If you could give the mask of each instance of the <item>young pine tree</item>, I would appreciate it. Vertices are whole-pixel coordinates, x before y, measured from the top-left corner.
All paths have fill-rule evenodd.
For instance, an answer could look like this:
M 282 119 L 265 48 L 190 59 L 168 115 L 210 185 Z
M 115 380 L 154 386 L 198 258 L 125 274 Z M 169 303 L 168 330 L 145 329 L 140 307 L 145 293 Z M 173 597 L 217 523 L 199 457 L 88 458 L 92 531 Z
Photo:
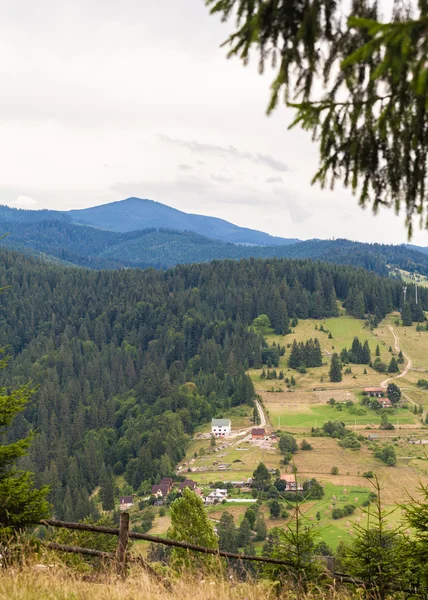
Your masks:
M 22 387 L 9 394 L 4 388 L 0 390 L 0 438 L 3 442 L 0 446 L 0 536 L 10 534 L 14 531 L 22 529 L 29 525 L 36 523 L 49 515 L 50 507 L 46 499 L 48 488 L 35 489 L 31 472 L 17 469 L 16 464 L 17 460 L 26 455 L 34 435 L 32 433 L 26 438 L 7 444 L 5 442 L 6 429 L 10 426 L 17 414 L 23 411 L 30 397 L 31 393 L 28 387 Z M 6 360 L 0 360 L 0 368 L 6 368 Z

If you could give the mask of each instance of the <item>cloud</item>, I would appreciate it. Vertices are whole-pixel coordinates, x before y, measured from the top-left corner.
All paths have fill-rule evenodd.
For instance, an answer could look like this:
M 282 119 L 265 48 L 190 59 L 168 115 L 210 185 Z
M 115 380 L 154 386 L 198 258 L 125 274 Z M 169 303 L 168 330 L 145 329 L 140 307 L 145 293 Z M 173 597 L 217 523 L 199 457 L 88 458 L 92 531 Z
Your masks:
M 228 159 L 246 160 L 255 164 L 260 164 L 277 171 L 285 172 L 289 171 L 289 167 L 283 162 L 269 155 L 255 153 L 243 152 L 232 146 L 224 146 L 209 144 L 193 141 L 171 138 L 161 132 L 159 139 L 166 144 L 175 145 L 189 150 L 198 154 L 204 154 L 218 156 Z
M 20 208 L 29 209 L 34 208 L 39 204 L 36 200 L 29 196 L 25 195 L 19 195 L 16 199 L 16 200 L 9 202 L 8 205 L 13 208 Z
M 303 202 L 301 198 L 290 198 L 289 194 L 285 188 L 274 188 L 273 190 L 274 194 L 282 200 L 282 204 L 289 213 L 293 223 L 302 223 L 310 217 L 312 213 L 304 207 Z
M 283 181 L 281 177 L 270 177 L 266 179 L 266 183 L 282 183 Z
M 207 165 L 206 164 L 206 162 L 199 160 L 196 161 L 198 165 L 203 166 Z
M 190 165 L 186 164 L 180 164 L 179 163 L 178 168 L 184 171 L 188 171 L 192 170 L 192 167 Z
M 232 178 L 224 177 L 226 176 L 216 175 L 211 175 L 210 178 L 214 181 L 220 183 L 230 183 L 234 180 Z

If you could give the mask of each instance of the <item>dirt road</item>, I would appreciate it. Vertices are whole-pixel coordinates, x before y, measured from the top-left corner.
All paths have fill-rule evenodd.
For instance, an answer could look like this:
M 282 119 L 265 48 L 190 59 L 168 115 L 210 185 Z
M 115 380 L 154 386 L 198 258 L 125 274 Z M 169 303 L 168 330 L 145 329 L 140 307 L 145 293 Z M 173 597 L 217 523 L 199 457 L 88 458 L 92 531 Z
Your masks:
M 412 359 L 403 352 L 403 355 L 407 361 L 407 363 L 403 371 L 399 374 L 393 377 L 391 377 L 385 380 L 380 384 L 382 388 L 387 388 L 388 384 L 392 381 L 399 378 L 406 376 L 409 370 L 412 366 Z M 394 341 L 395 349 L 398 353 L 400 350 L 399 339 L 392 326 L 389 326 L 389 328 L 392 333 L 394 337 Z
M 256 407 L 258 411 L 260 420 L 260 426 L 261 428 L 265 428 L 266 424 L 266 417 L 263 409 L 259 401 L 256 398 L 255 403 Z

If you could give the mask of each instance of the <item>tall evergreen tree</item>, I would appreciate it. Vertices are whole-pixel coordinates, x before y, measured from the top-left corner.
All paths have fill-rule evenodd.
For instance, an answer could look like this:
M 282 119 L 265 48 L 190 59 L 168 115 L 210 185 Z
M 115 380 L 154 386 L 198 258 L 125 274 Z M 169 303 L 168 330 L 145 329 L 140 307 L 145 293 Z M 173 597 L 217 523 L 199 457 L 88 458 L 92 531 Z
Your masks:
M 219 538 L 219 550 L 235 553 L 238 551 L 238 547 L 237 530 L 235 525 L 234 518 L 228 511 L 223 512 L 217 527 L 217 534 Z
M 397 361 L 395 358 L 396 357 L 392 357 L 387 370 L 388 373 L 395 373 L 399 372 L 399 369 Z
M 338 382 L 342 381 L 342 372 L 341 363 L 337 353 L 333 353 L 332 359 L 329 373 L 330 381 L 334 382 Z
M 405 302 L 403 307 L 402 316 L 402 322 L 403 326 L 412 326 L 412 318 L 410 306 L 409 302 Z

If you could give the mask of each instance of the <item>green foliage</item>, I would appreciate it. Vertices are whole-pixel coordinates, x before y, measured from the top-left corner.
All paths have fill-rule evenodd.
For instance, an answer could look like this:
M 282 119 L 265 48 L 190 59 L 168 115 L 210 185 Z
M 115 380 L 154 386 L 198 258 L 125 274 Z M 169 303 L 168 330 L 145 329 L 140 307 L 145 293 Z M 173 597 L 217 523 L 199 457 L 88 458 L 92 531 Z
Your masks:
M 339 358 L 337 353 L 333 353 L 329 374 L 330 380 L 332 382 L 338 382 L 342 381 L 342 366 Z
M 412 319 L 411 310 L 409 302 L 406 302 L 403 307 L 402 316 L 402 322 L 403 326 L 412 326 Z
M 376 449 L 374 453 L 375 457 L 380 459 L 389 466 L 394 466 L 396 463 L 396 455 L 394 447 L 391 445 L 386 445 Z
M 256 534 L 255 541 L 262 541 L 266 539 L 267 533 L 267 529 L 265 521 L 263 516 L 260 512 L 257 516 L 254 528 L 255 534 Z
M 218 549 L 218 539 L 214 531 L 212 523 L 208 517 L 201 498 L 188 488 L 185 488 L 181 497 L 175 500 L 171 505 L 170 511 L 171 517 L 171 525 L 168 531 L 168 537 L 178 541 L 184 541 L 209 548 Z M 207 555 L 193 555 L 184 550 L 175 547 L 172 552 L 172 560 L 175 567 L 179 569 L 185 568 L 191 570 L 195 570 L 203 568 L 208 568 L 213 569 L 217 567 L 217 562 L 214 556 Z
M 228 511 L 223 512 L 217 527 L 217 532 L 219 539 L 219 549 L 223 551 L 231 552 L 236 553 L 238 550 L 238 543 L 237 532 L 233 516 Z
M 390 362 L 388 366 L 387 372 L 390 373 L 398 373 L 399 371 L 399 369 L 397 361 L 395 358 L 396 357 L 392 357 Z
M 338 442 L 341 447 L 349 449 L 357 450 L 361 448 L 361 445 L 357 438 L 356 434 L 352 432 L 349 432 Z
M 399 403 L 402 395 L 401 390 L 395 383 L 389 383 L 387 389 L 387 395 L 391 402 L 391 403 L 395 405 Z
M 61 544 L 86 548 L 112 553 L 116 552 L 117 546 L 117 537 L 111 535 L 77 530 L 63 529 L 57 528 L 48 536 L 48 540 Z M 65 554 L 61 557 L 72 567 L 87 570 L 91 566 L 96 569 L 100 569 L 104 567 L 104 561 L 101 559 L 78 554 Z M 117 527 L 118 525 L 113 516 L 111 515 L 95 519 L 88 517 L 83 520 L 83 523 L 107 527 Z
M 269 317 L 265 314 L 261 314 L 253 320 L 252 325 L 252 326 L 257 332 L 257 333 L 261 335 L 265 335 L 271 326 L 271 323 Z
M 32 428 L 39 432 L 24 463 L 34 473 L 37 488 L 48 483 L 55 516 L 61 519 L 79 520 L 96 512 L 91 496 L 99 485 L 103 464 L 116 475 L 122 475 L 130 490 L 142 495 L 163 476 L 170 474 L 185 455 L 189 439 L 197 427 L 241 404 L 252 404 L 255 396 L 253 384 L 244 371 L 248 368 L 261 368 L 265 359 L 278 360 L 284 349 L 266 345 L 250 327 L 258 314 L 266 314 L 275 328 L 289 310 L 299 318 L 307 318 L 315 308 L 327 316 L 337 310 L 336 299 L 351 301 L 357 290 L 364 289 L 368 311 L 382 313 L 393 309 L 402 287 L 398 282 L 344 266 L 334 266 L 312 261 L 230 261 L 182 266 L 167 272 L 131 270 L 94 272 L 84 269 L 64 268 L 6 251 L 0 251 L 0 286 L 12 286 L 2 297 L 0 335 L 10 343 L 11 365 L 0 377 L 0 384 L 13 390 L 22 384 L 23 374 L 30 372 L 37 390 L 31 403 L 12 426 L 7 442 L 26 437 Z M 421 289 L 421 303 L 426 301 Z M 290 376 L 290 386 L 296 382 Z
M 257 489 L 262 490 L 270 484 L 271 479 L 271 475 L 268 470 L 264 463 L 260 463 L 257 467 L 253 473 L 253 481 L 252 485 Z
M 230 46 L 229 55 L 238 55 L 246 64 L 254 48 L 259 52 L 261 72 L 268 62 L 276 71 L 269 108 L 270 112 L 276 107 L 281 96 L 288 102 L 293 99 L 297 115 L 291 127 L 298 125 L 311 132 L 320 149 L 320 167 L 313 179 L 323 185 L 333 185 L 338 178 L 354 192 L 358 192 L 360 205 L 364 206 L 372 202 L 375 213 L 380 206 L 393 206 L 397 211 L 404 203 L 408 232 L 412 233 L 412 218 L 425 212 L 425 181 L 427 174 L 427 143 L 421 132 L 426 130 L 428 121 L 426 106 L 428 91 L 428 72 L 424 61 L 428 45 L 425 24 L 427 11 L 425 3 L 412 2 L 406 9 L 396 6 L 392 13 L 391 22 L 382 22 L 382 6 L 363 2 L 344 5 L 328 1 L 316 5 L 278 0 L 273 9 L 270 2 L 255 2 L 251 0 L 206 0 L 207 4 L 225 19 L 237 17 L 237 26 L 228 39 Z M 321 76 L 324 86 L 315 86 Z
M 363 518 L 361 524 L 354 524 L 353 538 L 350 544 L 342 546 L 339 553 L 341 568 L 355 577 L 362 579 L 366 582 L 368 592 L 373 592 L 376 597 L 381 598 L 389 597 L 388 586 L 412 587 L 415 582 L 414 577 L 414 560 L 411 556 L 414 544 L 405 538 L 400 528 L 391 529 L 387 519 L 391 513 L 383 510 L 381 500 L 381 489 L 377 478 L 373 484 L 377 493 L 373 494 L 374 498 L 374 509 L 370 506 L 366 511 L 367 518 Z
M 331 474 L 334 475 L 338 475 L 339 471 L 338 467 L 337 466 L 333 466 L 331 469 Z
M 245 516 L 240 524 L 237 535 L 237 541 L 239 547 L 244 548 L 249 544 L 252 538 L 251 526 L 247 518 Z
M 295 339 L 293 342 L 288 362 L 288 367 L 296 369 L 318 367 L 322 366 L 322 358 L 320 345 L 318 340 L 316 337 L 314 340 L 310 339 L 305 343 L 302 342 L 298 343 Z
M 301 450 L 304 451 L 309 451 L 313 450 L 313 449 L 312 445 L 308 442 L 306 441 L 308 440 L 303 439 L 300 445 Z
M 345 347 L 341 352 L 340 357 L 342 364 L 352 363 L 355 364 L 369 364 L 371 360 L 371 355 L 367 339 L 363 345 L 358 338 L 359 337 L 355 337 L 353 341 L 351 349 L 348 351 Z
M 23 412 L 29 400 L 32 391 L 27 387 L 21 387 L 12 392 L 4 388 L 0 389 L 0 438 L 1 442 L 0 449 L 0 538 L 37 522 L 49 515 L 50 507 L 46 499 L 48 488 L 35 489 L 32 474 L 28 471 L 21 470 L 16 467 L 17 461 L 28 454 L 29 448 L 34 438 L 32 433 L 26 437 L 7 443 L 8 430 L 12 430 L 13 423 L 18 414 Z M 0 369 L 6 368 L 6 362 L 3 358 L 0 362 Z
M 298 449 L 297 443 L 295 439 L 291 434 L 281 433 L 279 439 L 279 449 L 282 454 L 294 454 Z
M 316 500 L 323 498 L 324 494 L 324 489 L 320 483 L 314 478 L 305 481 L 303 484 L 304 495 L 305 499 L 309 499 Z
M 281 514 L 281 506 L 278 500 L 274 499 L 271 499 L 268 504 L 269 506 L 270 515 L 272 519 L 279 518 Z
M 342 508 L 334 508 L 332 511 L 332 518 L 336 520 L 339 519 L 349 516 L 355 512 L 356 507 L 353 505 L 346 505 Z

